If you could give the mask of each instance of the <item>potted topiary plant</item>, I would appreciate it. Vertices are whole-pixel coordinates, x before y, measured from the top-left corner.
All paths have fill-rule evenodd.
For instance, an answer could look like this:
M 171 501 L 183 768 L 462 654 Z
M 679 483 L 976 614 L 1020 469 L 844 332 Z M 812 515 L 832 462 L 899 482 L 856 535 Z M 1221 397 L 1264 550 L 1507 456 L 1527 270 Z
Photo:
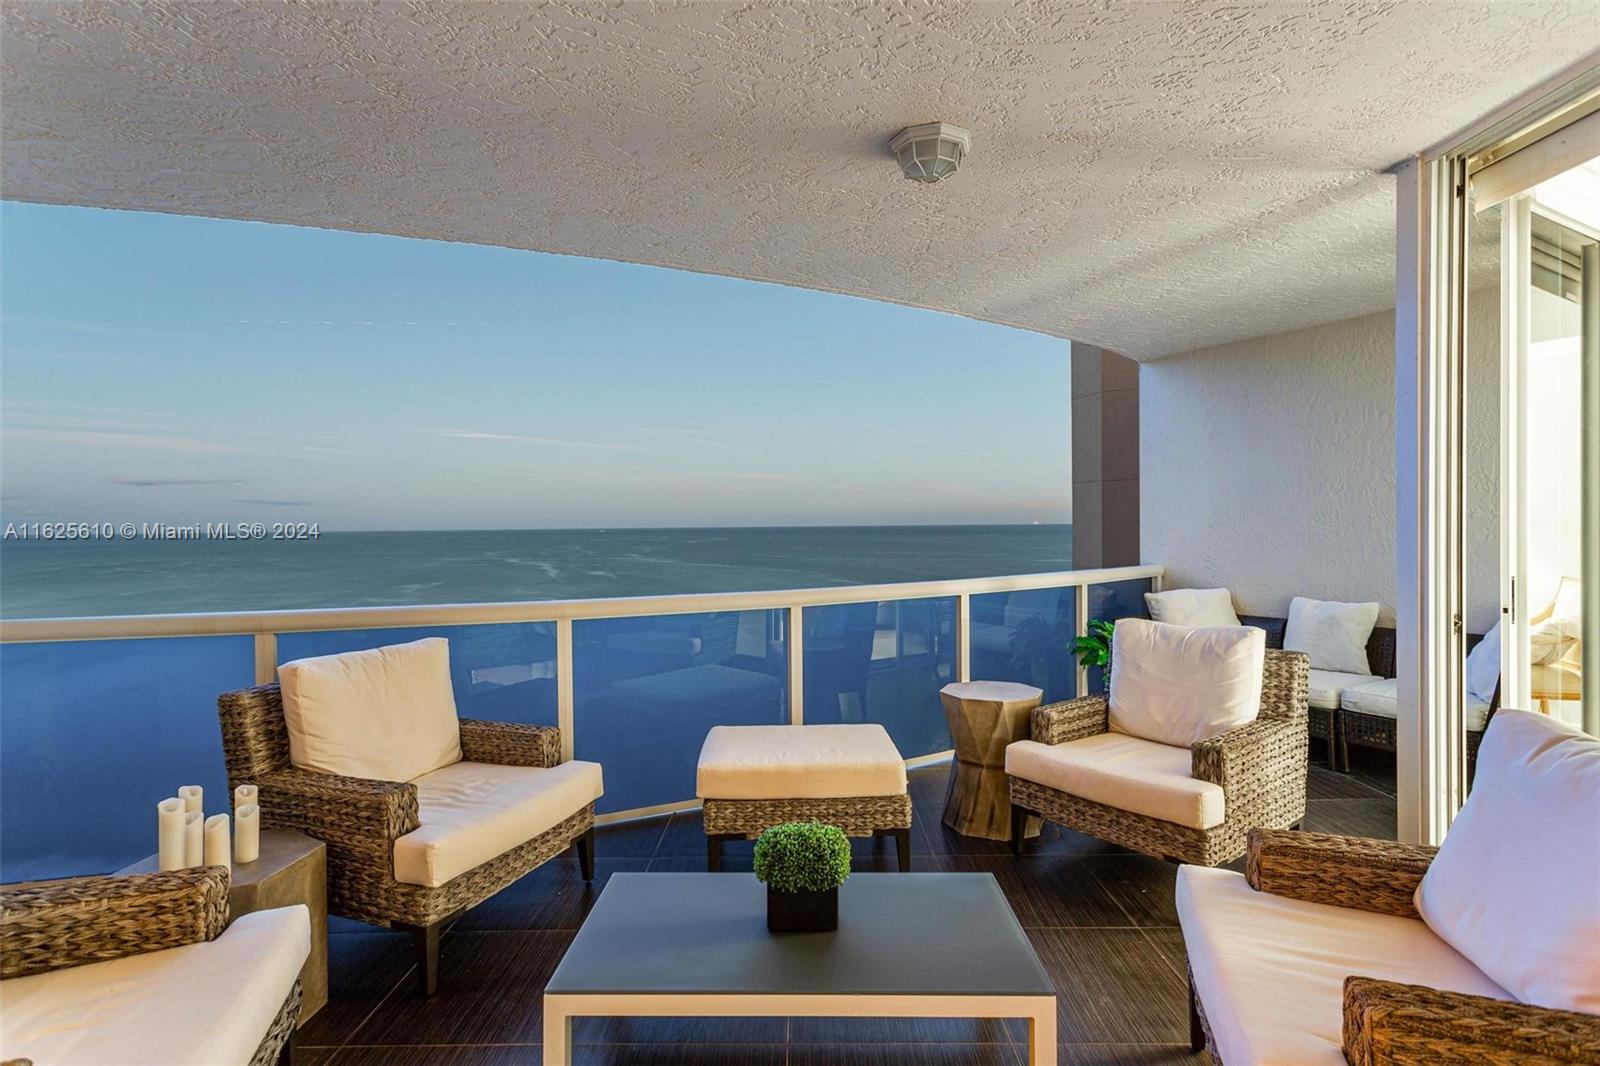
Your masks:
M 845 834 L 837 827 L 815 822 L 792 822 L 773 827 L 762 833 L 755 844 L 754 865 L 755 876 L 767 886 L 767 923 L 769 931 L 776 933 L 833 931 L 838 928 L 838 888 L 850 875 L 851 848 Z

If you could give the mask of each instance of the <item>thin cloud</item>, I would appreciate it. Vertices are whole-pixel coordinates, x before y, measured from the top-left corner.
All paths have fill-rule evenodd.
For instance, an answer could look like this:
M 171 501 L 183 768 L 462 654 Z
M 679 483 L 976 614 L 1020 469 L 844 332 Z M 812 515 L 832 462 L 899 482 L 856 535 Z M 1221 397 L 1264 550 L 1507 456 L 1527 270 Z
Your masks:
M 440 435 L 455 439 L 511 443 L 532 446 L 579 450 L 593 450 L 659 454 L 648 448 L 632 445 L 573 440 L 462 430 L 439 430 Z
M 245 485 L 246 481 L 235 479 L 172 478 L 138 479 L 134 478 L 111 477 L 107 480 L 113 484 L 131 487 L 151 488 L 185 486 L 211 486 L 218 485 L 239 487 Z
M 695 445 L 737 453 L 754 455 L 761 453 L 756 449 L 712 439 L 716 431 L 708 429 L 686 428 L 648 427 L 636 430 L 645 434 L 686 438 Z
M 227 442 L 159 433 L 125 431 L 112 428 L 84 428 L 96 424 L 92 418 L 25 415 L 23 420 L 37 423 L 54 421 L 73 428 L 50 427 L 46 425 L 20 427 L 6 426 L 2 436 L 11 441 L 28 441 L 69 446 L 78 445 L 102 448 L 129 448 L 197 454 L 216 454 L 266 456 L 300 454 L 360 456 L 368 453 L 345 448 L 306 444 L 293 444 L 271 441 L 256 443 L 244 441 Z M 110 427 L 117 423 L 102 423 Z M 162 428 L 152 424 L 151 429 Z
M 72 445 L 123 448 L 137 448 L 198 454 L 244 454 L 248 450 L 217 442 L 150 434 L 82 430 L 12 429 L 4 430 L 4 436 L 13 440 Z

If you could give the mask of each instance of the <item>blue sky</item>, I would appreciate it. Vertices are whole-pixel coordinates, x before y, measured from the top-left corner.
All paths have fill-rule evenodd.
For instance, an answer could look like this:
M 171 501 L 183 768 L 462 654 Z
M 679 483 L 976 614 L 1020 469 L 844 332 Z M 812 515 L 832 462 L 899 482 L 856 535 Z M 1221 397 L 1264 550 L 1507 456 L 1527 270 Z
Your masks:
M 925 311 L 779 286 L 627 264 L 461 244 L 179 216 L 5 203 L 0 206 L 0 504 L 5 521 L 319 521 L 325 529 L 397 529 L 1067 521 L 1070 517 L 1070 345 L 1059 339 Z

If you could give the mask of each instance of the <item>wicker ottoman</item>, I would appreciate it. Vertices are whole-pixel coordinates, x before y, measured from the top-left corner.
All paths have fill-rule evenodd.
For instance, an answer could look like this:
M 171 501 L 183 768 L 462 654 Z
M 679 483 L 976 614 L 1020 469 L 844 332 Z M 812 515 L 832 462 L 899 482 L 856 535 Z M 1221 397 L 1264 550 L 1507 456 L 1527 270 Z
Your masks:
M 910 870 L 910 832 L 912 813 L 903 760 L 886 731 L 876 723 L 796 726 L 716 726 L 709 731 L 698 762 L 697 793 L 703 804 L 709 871 L 719 871 L 724 840 L 755 837 L 774 825 L 795 821 L 816 821 L 834 825 L 850 836 L 894 836 L 901 871 Z

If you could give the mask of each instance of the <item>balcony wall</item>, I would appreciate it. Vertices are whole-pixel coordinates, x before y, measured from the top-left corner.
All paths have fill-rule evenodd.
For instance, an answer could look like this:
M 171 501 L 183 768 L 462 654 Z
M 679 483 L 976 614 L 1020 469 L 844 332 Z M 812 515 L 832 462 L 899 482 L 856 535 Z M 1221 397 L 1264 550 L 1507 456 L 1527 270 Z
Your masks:
M 0 622 L 0 879 L 11 881 L 111 871 L 155 850 L 155 805 L 185 783 L 205 786 L 209 814 L 229 810 L 216 707 L 218 693 L 273 679 L 277 663 L 441 635 L 450 641 L 454 698 L 463 717 L 560 726 L 568 755 L 602 762 L 607 782 L 601 815 L 612 820 L 694 806 L 694 766 L 707 729 L 716 724 L 876 722 L 885 726 L 908 761 L 944 758 L 951 743 L 938 693 L 949 682 L 974 677 L 1035 683 L 1051 700 L 1068 698 L 1100 681 L 1078 669 L 1067 648 L 1088 619 L 1143 615 L 1143 593 L 1161 582 L 1160 566 L 955 581 L 775 592 L 538 603 Z
M 1396 580 L 1394 314 L 1383 312 L 1143 363 L 1140 370 L 1142 557 L 1163 560 L 1170 588 L 1229 586 L 1241 612 L 1283 616 L 1293 595 L 1383 604 L 1382 624 L 1393 624 Z M 1473 301 L 1480 314 L 1469 325 L 1469 354 L 1466 559 L 1469 629 L 1484 632 L 1498 617 L 1498 426 L 1497 301 Z

